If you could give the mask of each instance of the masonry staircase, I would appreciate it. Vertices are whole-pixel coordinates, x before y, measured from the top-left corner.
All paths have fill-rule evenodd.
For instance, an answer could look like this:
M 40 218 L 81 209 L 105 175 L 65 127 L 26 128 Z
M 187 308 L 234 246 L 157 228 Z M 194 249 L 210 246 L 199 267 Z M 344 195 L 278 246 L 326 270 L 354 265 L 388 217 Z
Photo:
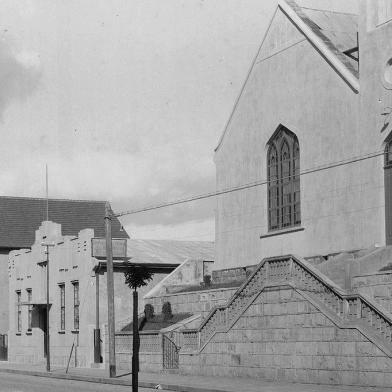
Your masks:
M 205 319 L 198 329 L 181 331 L 183 334 L 181 352 L 200 352 L 217 332 L 228 332 L 236 322 L 262 291 L 280 287 L 291 287 L 311 303 L 340 328 L 357 329 L 387 355 L 392 358 L 392 316 L 379 305 L 372 300 L 360 294 L 350 294 L 343 290 L 327 277 L 306 261 L 292 255 L 264 259 L 258 266 L 252 275 L 247 280 L 235 293 L 226 305 L 214 308 Z

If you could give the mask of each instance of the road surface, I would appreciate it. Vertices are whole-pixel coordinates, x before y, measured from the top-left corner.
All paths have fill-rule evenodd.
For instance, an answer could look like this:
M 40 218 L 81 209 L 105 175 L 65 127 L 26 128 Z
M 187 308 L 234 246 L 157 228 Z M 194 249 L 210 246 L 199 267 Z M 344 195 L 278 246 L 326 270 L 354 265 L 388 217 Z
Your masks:
M 50 378 L 31 376 L 16 374 L 0 373 L 0 392 L 67 392 L 71 391 L 84 392 L 99 392 L 103 391 L 112 392 L 127 392 L 131 391 L 131 386 L 126 386 L 112 385 L 70 380 L 66 380 Z M 156 391 L 156 389 L 139 388 L 139 392 L 149 392 Z

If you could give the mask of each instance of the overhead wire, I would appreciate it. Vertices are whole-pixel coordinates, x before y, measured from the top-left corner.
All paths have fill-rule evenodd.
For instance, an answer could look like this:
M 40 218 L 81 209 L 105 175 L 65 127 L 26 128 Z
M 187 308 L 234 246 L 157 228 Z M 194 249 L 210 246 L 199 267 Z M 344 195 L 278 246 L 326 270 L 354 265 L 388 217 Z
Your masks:
M 268 184 L 268 180 L 263 179 L 263 180 L 247 183 L 237 186 L 203 194 L 196 195 L 185 198 L 164 202 L 135 209 L 121 212 L 113 214 L 116 217 L 121 217 L 168 207 L 205 199 L 243 190 L 252 188 Z M 374 152 L 344 160 L 338 161 L 325 165 L 318 166 L 300 171 L 299 176 L 304 176 L 304 175 L 339 167 L 374 158 L 384 155 L 385 151 L 377 151 Z M 281 180 L 290 179 L 292 175 L 279 179 Z

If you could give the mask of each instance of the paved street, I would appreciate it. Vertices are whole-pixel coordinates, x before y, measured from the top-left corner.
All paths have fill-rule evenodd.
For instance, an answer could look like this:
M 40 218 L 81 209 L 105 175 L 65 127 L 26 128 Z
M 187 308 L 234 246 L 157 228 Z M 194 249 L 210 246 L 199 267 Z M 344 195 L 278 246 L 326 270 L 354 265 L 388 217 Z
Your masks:
M 92 391 L 97 392 L 103 391 L 118 392 L 129 392 L 131 388 L 129 386 L 125 386 L 102 384 L 69 380 L 64 380 L 14 374 L 0 373 L 0 392 L 50 392 L 54 391 L 59 392 L 67 392 L 71 391 L 86 392 Z M 139 388 L 139 392 L 150 392 L 154 389 Z

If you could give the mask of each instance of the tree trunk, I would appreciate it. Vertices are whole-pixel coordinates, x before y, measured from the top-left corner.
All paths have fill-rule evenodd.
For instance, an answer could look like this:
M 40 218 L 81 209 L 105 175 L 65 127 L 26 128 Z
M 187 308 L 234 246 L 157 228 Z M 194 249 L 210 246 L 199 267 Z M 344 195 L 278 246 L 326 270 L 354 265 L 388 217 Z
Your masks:
M 138 382 L 139 360 L 139 348 L 140 342 L 139 338 L 138 317 L 138 293 L 135 289 L 133 292 L 133 339 L 132 362 L 132 392 L 138 392 Z

